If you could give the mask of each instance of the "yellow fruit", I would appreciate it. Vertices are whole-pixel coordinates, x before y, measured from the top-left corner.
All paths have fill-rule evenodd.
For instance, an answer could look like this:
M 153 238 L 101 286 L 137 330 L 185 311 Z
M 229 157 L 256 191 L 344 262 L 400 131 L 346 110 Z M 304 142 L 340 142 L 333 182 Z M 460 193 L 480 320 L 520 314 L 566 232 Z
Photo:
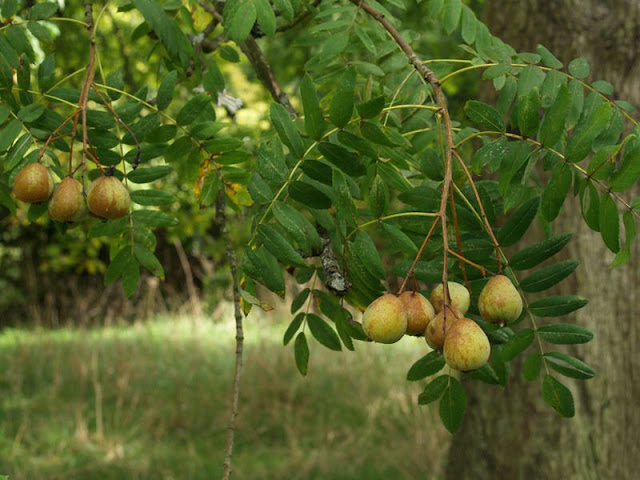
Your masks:
M 87 191 L 87 205 L 92 214 L 103 219 L 117 219 L 129 214 L 130 198 L 128 191 L 121 181 L 115 177 L 111 176 L 101 176 L 92 182 Z
M 407 329 L 406 334 L 410 335 L 419 336 L 424 335 L 427 326 L 434 317 L 435 313 L 434 309 L 430 302 L 421 293 L 406 291 L 398 296 L 402 304 L 407 317 Z
M 438 313 L 432 321 L 428 325 L 425 332 L 425 339 L 428 345 L 435 350 L 442 351 L 446 336 L 452 327 L 463 316 L 455 309 L 447 306 L 446 313 L 446 319 L 445 317 L 444 310 Z
M 488 361 L 490 354 L 490 344 L 487 336 L 484 332 L 474 321 L 467 318 L 462 318 L 453 325 L 447 334 L 444 344 L 444 357 L 447 365 L 456 370 L 463 371 L 468 371 L 477 369 L 481 367 Z
M 463 315 L 468 311 L 470 304 L 470 295 L 465 286 L 455 282 L 448 282 L 450 301 L 450 305 Z M 437 313 L 441 311 L 444 301 L 443 285 L 439 284 L 433 291 L 431 295 L 431 301 Z
M 374 300 L 363 313 L 362 324 L 364 331 L 370 339 L 376 342 L 389 344 L 399 341 L 407 330 L 407 316 L 403 308 L 403 304 L 398 297 L 392 294 L 386 294 Z
M 38 203 L 47 200 L 52 193 L 54 188 L 54 182 L 50 170 L 45 166 L 39 163 L 31 163 L 20 170 L 15 179 L 13 187 L 13 193 L 18 200 L 28 203 Z
M 83 219 L 87 213 L 87 208 L 84 197 L 82 184 L 71 177 L 65 177 L 62 181 L 55 189 L 48 207 L 48 212 L 51 219 L 60 221 L 71 222 Z
M 522 298 L 514 286 L 509 278 L 503 275 L 497 275 L 489 280 L 481 292 L 478 301 L 478 308 L 481 315 L 485 321 L 501 325 L 514 321 L 520 316 L 523 308 Z

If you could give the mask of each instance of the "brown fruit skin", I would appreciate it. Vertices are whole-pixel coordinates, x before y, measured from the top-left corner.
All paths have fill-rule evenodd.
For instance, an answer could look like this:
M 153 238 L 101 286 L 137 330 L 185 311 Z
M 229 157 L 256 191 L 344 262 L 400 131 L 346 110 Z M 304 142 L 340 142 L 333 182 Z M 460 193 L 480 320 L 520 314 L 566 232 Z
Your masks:
M 48 207 L 48 212 L 51 219 L 60 221 L 71 222 L 82 220 L 87 215 L 87 208 L 84 197 L 82 184 L 71 177 L 65 177 L 62 181 L 55 189 Z
M 403 308 L 403 304 L 398 297 L 392 294 L 385 294 L 375 300 L 368 306 L 364 312 L 362 320 L 362 325 L 364 331 L 370 339 L 376 342 L 388 344 L 394 343 L 400 340 L 406 332 L 407 326 L 407 315 Z
M 448 282 L 449 293 L 450 297 L 450 305 L 463 315 L 468 311 L 470 304 L 470 296 L 469 292 L 464 285 L 462 285 L 456 282 Z M 433 289 L 431 296 L 431 302 L 437 312 L 442 311 L 442 307 L 444 302 L 443 285 L 439 284 Z
M 488 322 L 497 324 L 504 325 L 517 319 L 522 312 L 523 308 L 522 298 L 514 286 L 509 278 L 503 275 L 497 275 L 489 280 L 481 292 L 478 301 L 478 309 L 483 319 Z
M 454 308 L 447 307 L 446 322 L 445 321 L 444 311 L 439 312 L 426 328 L 425 335 L 426 343 L 435 350 L 442 351 L 446 336 L 452 327 L 463 315 Z
M 13 193 L 18 200 L 28 203 L 38 203 L 47 200 L 52 194 L 54 187 L 53 178 L 49 169 L 45 166 L 39 163 L 31 163 L 20 170 L 15 179 L 13 187 Z
M 451 368 L 461 371 L 466 371 L 475 370 L 483 366 L 489 359 L 491 350 L 490 343 L 487 336 L 484 332 L 473 320 L 466 318 L 462 318 L 453 325 L 447 334 L 444 344 L 444 355 L 445 361 Z
M 101 176 L 92 182 L 89 187 L 87 193 L 87 204 L 91 213 L 98 217 L 105 219 L 116 219 L 121 218 L 129 213 L 130 199 L 129 192 L 118 178 L 111 176 Z
M 402 304 L 407 317 L 407 335 L 423 336 L 428 324 L 435 316 L 435 311 L 429 300 L 419 293 L 415 292 L 405 291 L 398 297 Z

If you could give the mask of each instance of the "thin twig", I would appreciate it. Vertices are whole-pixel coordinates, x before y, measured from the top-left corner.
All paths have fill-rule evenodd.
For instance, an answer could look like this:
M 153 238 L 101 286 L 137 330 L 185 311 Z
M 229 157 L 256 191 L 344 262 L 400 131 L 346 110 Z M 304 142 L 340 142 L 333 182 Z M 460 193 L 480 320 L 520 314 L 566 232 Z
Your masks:
M 480 271 L 483 276 L 488 275 L 486 274 L 495 275 L 495 274 L 486 268 L 468 259 L 454 250 L 449 248 L 449 253 L 460 260 L 462 262 L 466 263 Z
M 496 257 L 498 264 L 498 269 L 499 273 L 502 273 L 502 264 L 500 252 L 500 246 L 498 241 L 493 232 L 492 228 L 485 211 L 480 197 L 470 172 L 463 160 L 458 153 L 454 151 L 456 158 L 463 169 L 469 181 L 471 188 L 478 203 L 482 219 L 487 232 L 491 239 L 496 253 Z
M 436 217 L 429 230 L 415 258 L 413 263 L 407 273 L 398 291 L 398 296 L 404 291 L 409 278 L 414 275 L 418 263 L 434 230 L 438 223 L 441 218 L 440 217 Z
M 225 212 L 226 200 L 224 189 L 220 189 L 217 199 L 216 206 L 216 219 L 215 223 L 218 228 L 227 246 L 227 261 L 229 265 L 231 275 L 236 333 L 235 366 L 234 379 L 232 397 L 231 412 L 228 426 L 224 461 L 223 464 L 223 480 L 229 480 L 231 472 L 231 462 L 233 451 L 234 440 L 239 401 L 241 379 L 243 363 L 243 345 L 244 341 L 243 324 L 243 314 L 241 306 L 241 300 L 240 289 L 238 279 L 238 271 L 236 255 L 226 225 L 226 216 Z
M 452 215 L 452 219 L 454 224 L 456 241 L 457 248 L 460 256 L 464 255 L 458 220 L 455 199 L 455 197 L 451 191 L 450 195 L 450 199 Z M 459 265 L 462 272 L 465 285 L 468 290 L 469 288 L 469 283 L 467 274 L 463 259 L 457 256 L 460 261 Z
M 194 276 L 187 256 L 182 243 L 179 238 L 176 238 L 173 243 L 183 270 L 192 308 L 192 313 L 199 319 L 203 317 L 202 307 L 193 279 Z
M 69 116 L 59 125 L 56 128 L 46 140 L 38 156 L 37 161 L 40 162 L 45 154 L 46 150 L 50 143 L 62 137 L 60 136 L 56 136 L 57 133 L 61 131 L 68 122 L 76 118 L 79 113 L 79 110 L 76 110 Z M 73 144 L 73 137 L 71 141 Z

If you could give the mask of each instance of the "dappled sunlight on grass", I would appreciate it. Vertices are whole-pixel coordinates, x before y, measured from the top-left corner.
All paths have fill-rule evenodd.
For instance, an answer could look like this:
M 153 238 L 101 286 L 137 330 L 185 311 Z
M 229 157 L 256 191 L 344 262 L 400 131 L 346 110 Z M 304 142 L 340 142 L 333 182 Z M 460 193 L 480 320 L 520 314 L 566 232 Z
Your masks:
M 227 310 L 220 312 L 221 322 L 187 317 L 161 317 L 153 322 L 98 330 L 4 331 L 0 336 L 0 473 L 10 474 L 12 479 L 138 479 L 209 479 L 220 475 L 229 409 L 234 357 L 235 327 Z M 253 312 L 246 320 L 245 364 L 233 466 L 235 478 L 258 479 L 435 478 L 441 467 L 448 437 L 439 425 L 433 408 L 418 407 L 416 398 L 424 384 L 405 381 L 406 370 L 425 352 L 424 340 L 407 338 L 392 346 L 356 343 L 356 352 L 331 352 L 312 340 L 308 377 L 301 377 L 295 367 L 291 345 L 282 347 L 282 337 L 287 325 Z

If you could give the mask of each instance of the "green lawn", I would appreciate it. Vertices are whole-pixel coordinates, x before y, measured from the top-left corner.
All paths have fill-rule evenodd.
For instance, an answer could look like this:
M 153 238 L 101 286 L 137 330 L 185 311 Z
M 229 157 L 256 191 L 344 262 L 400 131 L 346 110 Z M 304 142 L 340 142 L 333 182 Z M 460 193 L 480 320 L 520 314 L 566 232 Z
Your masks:
M 234 356 L 234 326 L 187 319 L 161 319 L 150 324 L 91 331 L 67 330 L 31 332 L 10 330 L 0 334 L 0 475 L 8 474 L 12 480 L 31 479 L 115 480 L 142 479 L 220 479 L 229 408 Z M 434 407 L 419 407 L 415 400 L 423 385 L 404 380 L 409 366 L 426 352 L 423 339 L 406 338 L 392 346 L 357 343 L 357 352 L 333 353 L 312 341 L 308 378 L 302 378 L 295 368 L 291 346 L 282 348 L 281 338 L 286 325 L 272 323 L 263 317 L 250 317 L 246 322 L 245 366 L 233 464 L 234 479 L 437 479 L 446 455 L 448 437 L 439 425 Z

